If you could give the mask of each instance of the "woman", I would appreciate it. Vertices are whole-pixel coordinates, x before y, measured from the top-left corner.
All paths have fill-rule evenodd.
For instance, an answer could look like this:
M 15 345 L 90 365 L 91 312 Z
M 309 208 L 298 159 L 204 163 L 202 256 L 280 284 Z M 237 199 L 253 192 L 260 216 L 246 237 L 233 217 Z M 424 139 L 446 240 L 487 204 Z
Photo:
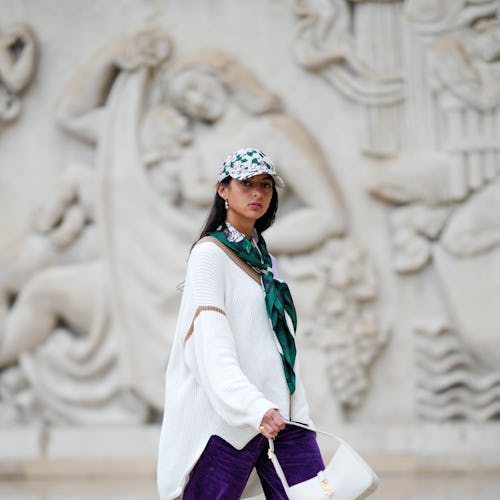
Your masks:
M 270 159 L 260 151 L 248 148 L 236 151 L 224 161 L 220 170 L 214 203 L 200 238 L 191 251 L 176 332 L 167 372 L 165 408 L 159 448 L 158 485 L 161 499 L 240 499 L 253 468 L 257 473 L 267 499 L 287 499 L 284 490 L 267 455 L 268 438 L 275 439 L 275 449 L 289 483 L 295 484 L 315 476 L 324 466 L 313 432 L 284 424 L 286 419 L 310 424 L 309 410 L 302 385 L 294 339 L 296 322 L 295 309 L 286 283 L 278 280 L 275 263 L 267 252 L 262 234 L 273 222 L 278 205 L 277 186 L 284 186 Z

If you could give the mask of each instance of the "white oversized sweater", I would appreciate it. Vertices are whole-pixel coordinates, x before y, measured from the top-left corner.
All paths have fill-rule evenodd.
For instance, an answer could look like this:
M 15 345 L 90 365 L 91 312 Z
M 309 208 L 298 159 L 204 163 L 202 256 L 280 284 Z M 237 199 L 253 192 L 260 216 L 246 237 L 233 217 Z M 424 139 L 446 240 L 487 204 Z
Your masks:
M 166 375 L 165 408 L 160 438 L 157 476 L 158 488 L 161 500 L 173 499 L 181 497 L 190 472 L 212 435 L 218 435 L 236 448 L 241 449 L 256 435 L 263 416 L 270 408 L 278 408 L 284 417 L 310 424 L 309 411 L 300 376 L 298 356 L 296 360 L 296 390 L 291 398 L 289 392 L 275 338 L 266 310 L 264 293 L 259 277 L 252 276 L 251 268 L 231 257 L 215 241 L 205 241 L 195 246 L 190 255 L 176 331 Z

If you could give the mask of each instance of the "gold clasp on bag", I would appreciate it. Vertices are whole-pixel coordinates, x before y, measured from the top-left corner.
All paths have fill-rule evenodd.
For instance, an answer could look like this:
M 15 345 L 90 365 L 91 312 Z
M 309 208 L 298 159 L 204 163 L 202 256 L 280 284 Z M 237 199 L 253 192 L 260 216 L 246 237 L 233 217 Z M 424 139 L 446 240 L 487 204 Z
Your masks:
M 321 487 L 322 487 L 325 494 L 325 496 L 330 496 L 332 492 L 331 488 L 329 486 L 328 482 L 326 478 L 325 478 L 321 480 Z
M 273 458 L 273 452 L 269 447 L 267 454 L 268 458 L 271 459 Z

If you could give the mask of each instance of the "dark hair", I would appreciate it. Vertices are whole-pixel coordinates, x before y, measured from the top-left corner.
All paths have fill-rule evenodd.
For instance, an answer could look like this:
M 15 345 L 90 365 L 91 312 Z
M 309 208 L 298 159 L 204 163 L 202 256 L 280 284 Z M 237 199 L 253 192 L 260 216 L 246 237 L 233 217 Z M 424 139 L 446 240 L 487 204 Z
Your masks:
M 202 238 L 217 230 L 221 226 L 225 225 L 226 215 L 226 211 L 224 199 L 216 192 L 213 204 L 202 230 L 198 239 Z M 255 224 L 255 228 L 260 235 L 263 232 L 273 224 L 278 206 L 278 195 L 274 180 L 273 183 L 273 192 L 269 208 L 263 216 L 256 220 Z M 229 185 L 232 178 L 229 176 L 220 181 L 220 184 Z

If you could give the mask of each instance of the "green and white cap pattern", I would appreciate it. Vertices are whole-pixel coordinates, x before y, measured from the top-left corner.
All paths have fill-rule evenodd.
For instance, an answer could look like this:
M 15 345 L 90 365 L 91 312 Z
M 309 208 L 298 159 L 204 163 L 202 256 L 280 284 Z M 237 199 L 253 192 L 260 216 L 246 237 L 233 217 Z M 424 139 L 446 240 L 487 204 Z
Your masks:
M 244 148 L 234 152 L 224 160 L 218 174 L 218 182 L 228 177 L 240 180 L 244 180 L 259 174 L 267 174 L 272 176 L 275 182 L 276 186 L 283 188 L 285 184 L 281 178 L 277 173 L 274 165 L 268 156 L 260 150 L 253 148 Z

